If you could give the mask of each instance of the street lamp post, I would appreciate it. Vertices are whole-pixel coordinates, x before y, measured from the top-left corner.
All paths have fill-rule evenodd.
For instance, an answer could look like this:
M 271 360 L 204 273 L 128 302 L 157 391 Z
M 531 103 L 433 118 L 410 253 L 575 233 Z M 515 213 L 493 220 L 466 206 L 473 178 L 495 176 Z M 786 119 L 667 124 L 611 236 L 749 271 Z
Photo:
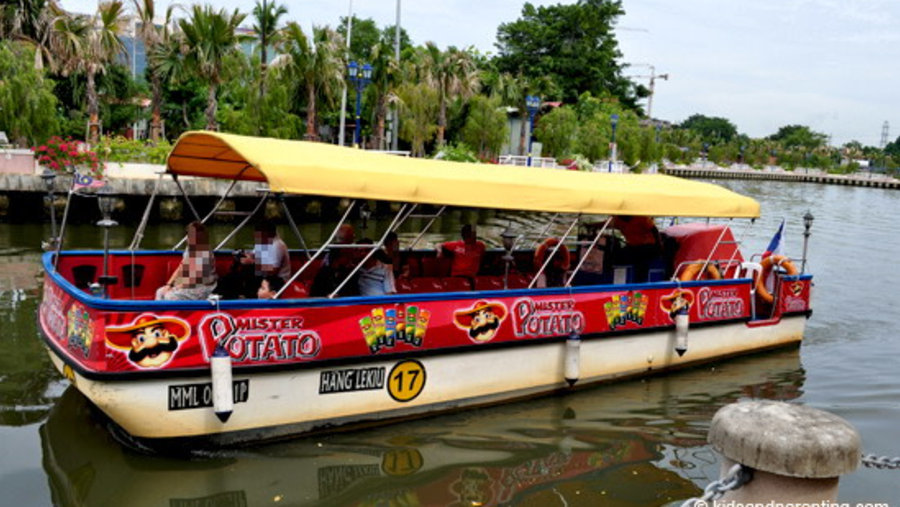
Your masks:
M 540 107 L 541 100 L 540 96 L 526 95 L 526 105 L 529 115 L 529 138 L 528 147 L 527 166 L 532 166 L 532 147 L 534 135 L 533 136 L 534 124 L 534 118 Z
M 617 125 L 619 118 L 619 114 L 612 114 L 610 117 L 612 130 L 610 146 L 610 157 L 608 167 L 608 172 L 612 172 L 615 161 L 617 156 L 616 133 Z
M 813 224 L 814 217 L 809 210 L 803 215 L 804 229 L 803 257 L 801 267 L 801 274 L 805 273 L 805 267 L 807 259 L 807 250 L 809 237 L 811 234 L 810 230 Z
M 57 226 L 55 216 L 55 199 L 54 192 L 56 173 L 49 168 L 45 168 L 40 176 L 44 183 L 47 191 L 47 198 L 51 220 L 51 235 L 49 243 L 48 242 L 49 249 L 55 249 L 57 240 Z
M 351 61 L 348 65 L 348 74 L 351 82 L 355 85 L 356 91 L 356 121 L 354 137 L 354 147 L 357 148 L 360 146 L 361 125 L 361 97 L 363 89 L 368 85 L 371 80 L 372 68 L 370 64 L 366 63 L 361 66 L 355 61 Z

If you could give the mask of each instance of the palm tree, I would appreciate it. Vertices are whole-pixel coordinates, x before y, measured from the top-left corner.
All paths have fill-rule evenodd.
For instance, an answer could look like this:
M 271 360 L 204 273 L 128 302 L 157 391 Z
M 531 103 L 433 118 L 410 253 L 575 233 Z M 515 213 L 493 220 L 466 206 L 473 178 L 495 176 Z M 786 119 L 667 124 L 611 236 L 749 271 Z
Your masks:
M 18 1 L 5 3 L 0 8 L 0 39 L 10 39 L 24 42 L 34 47 L 35 51 L 35 58 L 34 67 L 41 70 L 44 66 L 44 58 L 52 62 L 52 50 L 49 45 L 52 21 L 63 13 L 54 0 L 18 0 Z
M 444 138 L 447 122 L 447 107 L 450 102 L 459 98 L 466 100 L 477 92 L 479 87 L 479 76 L 474 59 L 469 52 L 451 47 L 444 53 L 432 42 L 426 42 L 426 67 L 430 75 L 432 84 L 437 88 L 439 100 L 437 139 L 438 146 L 443 146 L 445 142 Z
M 147 57 L 151 91 L 151 109 L 150 138 L 154 143 L 160 140 L 162 129 L 161 110 L 163 101 L 162 97 L 164 77 L 158 66 L 154 64 L 153 58 L 169 40 L 171 35 L 170 26 L 174 6 L 170 6 L 166 11 L 164 23 L 160 26 L 156 26 L 154 22 L 156 15 L 155 0 L 132 0 L 137 18 L 140 24 L 138 35 L 143 42 Z
M 222 81 L 223 77 L 220 71 L 227 57 L 240 51 L 240 44 L 251 37 L 238 34 L 237 29 L 246 16 L 236 9 L 230 14 L 223 9 L 216 11 L 209 5 L 202 6 L 194 5 L 189 19 L 179 20 L 183 47 L 183 63 L 195 73 L 208 86 L 206 116 L 208 130 L 216 130 L 217 95 L 218 88 Z
M 289 79 L 293 79 L 307 95 L 307 130 L 304 138 L 311 140 L 318 140 L 317 127 L 317 100 L 323 100 L 332 104 L 343 78 L 344 63 L 342 49 L 343 45 L 342 38 L 337 32 L 327 27 L 314 27 L 312 40 L 309 40 L 296 22 L 290 22 L 283 31 L 281 43 L 282 57 L 277 61 L 277 65 L 284 68 Z
M 60 63 L 55 64 L 65 74 L 73 72 L 85 74 L 88 121 L 88 143 L 96 143 L 99 139 L 100 124 L 99 117 L 99 100 L 96 84 L 96 75 L 105 73 L 107 67 L 124 48 L 121 38 L 125 28 L 124 8 L 121 0 L 114 0 L 100 3 L 96 14 L 90 17 L 81 15 L 58 15 L 52 24 L 51 44 L 55 53 L 61 57 Z
M 253 29 L 260 41 L 260 70 L 261 81 L 260 98 L 264 95 L 264 87 L 266 70 L 268 63 L 268 46 L 278 44 L 278 38 L 280 33 L 277 27 L 279 19 L 288 12 L 284 5 L 269 3 L 267 0 L 257 1 L 253 10 L 253 15 L 256 20 Z
M 387 113 L 388 104 L 392 97 L 398 82 L 399 71 L 397 62 L 394 58 L 393 42 L 383 38 L 379 43 L 374 46 L 371 51 L 372 77 L 371 88 L 375 96 L 375 105 L 374 109 L 375 117 L 374 144 L 379 149 L 385 149 L 385 121 Z

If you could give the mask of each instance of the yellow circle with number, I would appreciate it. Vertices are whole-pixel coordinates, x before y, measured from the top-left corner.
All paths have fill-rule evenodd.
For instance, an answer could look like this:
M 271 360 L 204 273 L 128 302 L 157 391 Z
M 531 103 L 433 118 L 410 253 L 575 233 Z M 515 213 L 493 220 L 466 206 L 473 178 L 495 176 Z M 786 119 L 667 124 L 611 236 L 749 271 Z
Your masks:
M 388 392 L 393 399 L 400 402 L 407 402 L 417 397 L 423 390 L 426 380 L 426 374 L 424 366 L 418 361 L 414 360 L 405 360 L 395 365 L 392 369 L 387 379 L 388 385 Z

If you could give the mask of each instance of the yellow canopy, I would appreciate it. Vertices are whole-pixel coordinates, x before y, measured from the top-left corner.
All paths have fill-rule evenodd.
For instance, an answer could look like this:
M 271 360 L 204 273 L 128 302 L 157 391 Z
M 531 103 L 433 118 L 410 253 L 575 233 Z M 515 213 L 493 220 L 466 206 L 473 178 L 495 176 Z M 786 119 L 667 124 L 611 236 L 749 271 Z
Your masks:
M 662 175 L 594 173 L 484 164 L 474 164 L 412 158 L 310 142 L 261 138 L 200 131 L 184 133 L 179 139 L 167 160 L 168 172 L 180 175 L 262 181 L 267 181 L 271 190 L 277 192 L 486 208 L 552 212 L 662 216 L 739 217 L 751 218 L 759 216 L 759 204 L 754 200 L 715 185 Z

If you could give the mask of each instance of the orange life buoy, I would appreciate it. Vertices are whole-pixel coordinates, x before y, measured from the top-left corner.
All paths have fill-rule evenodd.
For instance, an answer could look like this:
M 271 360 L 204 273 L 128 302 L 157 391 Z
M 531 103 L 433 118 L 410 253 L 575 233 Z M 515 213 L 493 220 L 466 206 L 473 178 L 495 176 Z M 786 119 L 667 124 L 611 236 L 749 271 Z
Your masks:
M 720 271 L 714 263 L 706 263 L 703 261 L 694 261 L 684 268 L 679 276 L 679 280 L 684 281 L 693 281 L 697 279 L 697 276 L 703 268 L 705 263 L 706 269 L 700 279 L 707 280 L 718 280 L 722 278 Z
M 786 274 L 790 276 L 798 274 L 798 270 L 792 261 L 784 255 L 772 255 L 763 259 L 760 263 L 762 269 L 756 280 L 756 294 L 761 300 L 767 303 L 772 303 L 774 299 L 773 294 L 766 288 L 766 280 L 776 265 L 785 270 Z
M 540 269 L 544 263 L 549 250 L 551 253 L 559 242 L 558 238 L 548 238 L 542 242 L 535 252 L 534 257 L 534 261 L 535 269 Z M 564 243 L 558 249 L 556 258 L 558 262 L 557 267 L 564 271 L 569 269 L 570 265 L 570 252 Z

